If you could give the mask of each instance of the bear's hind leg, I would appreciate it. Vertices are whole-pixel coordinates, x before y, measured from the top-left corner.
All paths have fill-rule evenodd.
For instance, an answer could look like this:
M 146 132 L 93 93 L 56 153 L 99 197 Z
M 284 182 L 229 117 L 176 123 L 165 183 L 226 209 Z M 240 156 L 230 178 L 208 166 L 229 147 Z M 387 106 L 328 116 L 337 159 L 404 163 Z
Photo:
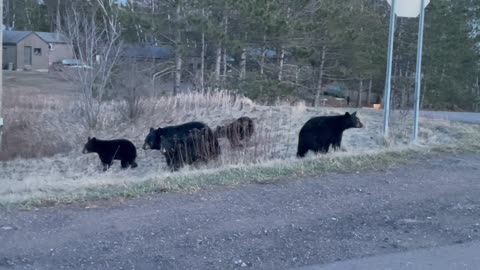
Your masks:
M 121 168 L 123 169 L 127 169 L 131 164 L 129 161 L 125 160 L 121 160 Z
M 132 162 L 131 160 L 130 166 L 131 164 L 131 168 L 135 168 L 139 166 L 138 165 L 134 159 Z
M 103 170 L 104 172 L 108 170 L 110 166 L 110 164 L 106 163 L 102 163 L 103 167 Z

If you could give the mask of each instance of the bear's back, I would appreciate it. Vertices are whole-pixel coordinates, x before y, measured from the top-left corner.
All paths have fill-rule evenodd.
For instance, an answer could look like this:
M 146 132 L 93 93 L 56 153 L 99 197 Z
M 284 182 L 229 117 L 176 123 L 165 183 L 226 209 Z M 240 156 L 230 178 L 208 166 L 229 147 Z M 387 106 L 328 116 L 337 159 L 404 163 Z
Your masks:
M 100 144 L 101 147 L 106 147 L 112 149 L 117 149 L 117 148 L 123 152 L 126 151 L 136 151 L 136 148 L 132 142 L 126 139 L 115 139 L 113 140 L 104 140 L 103 143 Z
M 341 130 L 344 125 L 344 117 L 341 115 L 337 115 L 335 116 L 322 116 L 314 117 L 307 121 L 302 128 L 301 131 L 305 132 L 308 131 L 332 130 Z
M 189 122 L 179 125 L 173 126 L 169 126 L 162 128 L 162 136 L 167 136 L 165 137 L 174 136 L 181 137 L 189 135 L 190 131 L 191 131 L 195 129 L 201 130 L 205 128 L 209 129 L 209 127 L 205 124 L 201 122 Z

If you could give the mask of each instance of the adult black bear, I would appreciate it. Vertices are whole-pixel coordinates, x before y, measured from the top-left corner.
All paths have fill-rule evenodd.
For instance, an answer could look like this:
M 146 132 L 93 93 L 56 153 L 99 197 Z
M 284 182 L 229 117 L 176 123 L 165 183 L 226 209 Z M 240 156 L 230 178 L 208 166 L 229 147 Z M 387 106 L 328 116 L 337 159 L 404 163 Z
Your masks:
M 254 123 L 252 119 L 248 117 L 240 117 L 234 121 L 224 126 L 217 126 L 215 130 L 215 135 L 218 138 L 226 137 L 229 141 L 232 147 L 242 146 L 242 141 L 248 141 L 251 137 L 255 129 Z
M 347 111 L 344 115 L 334 116 L 328 116 L 314 117 L 307 121 L 300 131 L 297 152 L 297 157 L 304 157 L 309 150 L 316 152 L 327 153 L 331 144 L 335 151 L 340 148 L 342 139 L 343 132 L 347 129 L 352 128 L 361 128 L 364 126 L 356 116 L 356 112 L 349 114 Z
M 96 153 L 98 154 L 103 166 L 103 170 L 106 171 L 111 165 L 114 160 L 121 160 L 121 166 L 124 170 L 129 167 L 134 168 L 138 166 L 135 160 L 137 156 L 136 149 L 132 142 L 128 140 L 123 139 L 111 140 L 102 140 L 88 137 L 87 142 L 84 147 L 82 153 Z
M 200 160 L 206 162 L 209 160 L 216 159 L 221 153 L 218 141 L 211 130 L 206 124 L 199 122 L 191 122 L 176 126 L 169 126 L 156 129 L 150 128 L 149 134 L 146 136 L 143 150 L 152 149 L 161 150 L 165 157 L 168 166 L 175 172 L 185 164 L 193 164 Z

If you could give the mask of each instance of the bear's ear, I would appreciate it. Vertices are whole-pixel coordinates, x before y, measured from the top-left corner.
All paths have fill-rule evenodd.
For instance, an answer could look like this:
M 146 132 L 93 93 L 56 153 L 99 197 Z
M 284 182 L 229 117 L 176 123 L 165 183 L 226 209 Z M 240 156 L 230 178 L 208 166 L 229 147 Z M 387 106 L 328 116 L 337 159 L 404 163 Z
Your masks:
M 152 126 L 150 129 L 150 132 L 155 132 L 155 130 Z
M 346 111 L 345 116 L 350 116 L 350 114 L 351 113 L 347 112 Z
M 356 116 L 356 113 L 358 112 L 355 112 L 350 115 L 352 116 Z
M 87 140 L 88 141 L 92 140 L 91 139 L 90 135 Z
M 91 140 L 94 141 L 97 139 L 94 137 L 92 137 Z
M 154 131 L 157 135 L 158 135 L 162 134 L 162 130 L 163 129 L 159 128 L 158 129 Z

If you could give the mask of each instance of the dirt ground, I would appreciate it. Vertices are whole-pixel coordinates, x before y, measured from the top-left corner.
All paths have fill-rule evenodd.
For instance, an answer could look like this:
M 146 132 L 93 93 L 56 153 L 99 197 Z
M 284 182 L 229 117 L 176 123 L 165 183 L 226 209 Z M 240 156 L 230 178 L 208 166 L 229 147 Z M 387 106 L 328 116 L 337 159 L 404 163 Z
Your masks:
M 408 164 L 393 169 L 351 174 L 327 174 L 305 179 L 290 179 L 271 184 L 258 184 L 208 190 L 191 194 L 175 193 L 162 193 L 141 199 L 77 204 L 51 208 L 32 209 L 28 211 L 0 210 L 0 269 L 258 269 L 290 269 L 307 265 L 327 263 L 368 256 L 467 242 L 480 239 L 480 182 L 480 154 L 447 154 L 439 156 L 417 157 Z

